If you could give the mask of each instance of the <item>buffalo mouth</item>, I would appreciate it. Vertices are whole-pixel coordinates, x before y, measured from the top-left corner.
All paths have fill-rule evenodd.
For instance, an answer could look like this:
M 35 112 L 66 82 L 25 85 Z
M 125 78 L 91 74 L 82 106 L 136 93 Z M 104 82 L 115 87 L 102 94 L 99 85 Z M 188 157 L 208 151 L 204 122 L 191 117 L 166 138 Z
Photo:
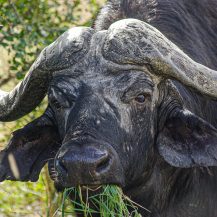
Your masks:
M 88 189 L 93 192 L 101 188 L 102 185 L 115 185 L 123 188 L 125 185 L 124 170 L 120 162 L 119 157 L 117 153 L 113 148 L 106 145 L 86 145 L 81 148 L 77 146 L 66 146 L 62 145 L 55 158 L 50 160 L 48 163 L 49 173 L 51 178 L 54 182 L 57 190 L 62 190 L 68 188 L 76 187 L 80 186 L 82 190 Z
M 99 180 L 93 181 L 92 180 L 86 181 L 81 179 L 81 177 L 75 176 L 72 178 L 67 180 L 68 176 L 65 177 L 59 174 L 54 165 L 55 165 L 55 160 L 50 160 L 48 163 L 48 168 L 50 177 L 54 182 L 55 187 L 57 191 L 64 191 L 64 189 L 71 188 L 80 188 L 82 192 L 86 192 L 88 189 L 88 191 L 93 193 L 94 194 L 101 192 L 102 186 L 109 185 L 114 185 L 119 187 L 124 188 L 125 184 L 125 182 L 122 173 L 118 174 L 121 176 L 116 177 L 114 176 Z

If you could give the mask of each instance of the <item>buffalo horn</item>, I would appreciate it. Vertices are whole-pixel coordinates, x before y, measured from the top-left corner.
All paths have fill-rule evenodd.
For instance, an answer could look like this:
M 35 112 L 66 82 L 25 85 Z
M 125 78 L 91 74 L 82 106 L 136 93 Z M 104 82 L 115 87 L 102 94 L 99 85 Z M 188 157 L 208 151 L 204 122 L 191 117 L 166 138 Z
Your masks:
M 217 97 L 217 71 L 209 68 L 194 61 L 179 48 L 154 27 L 144 22 L 134 19 L 125 19 L 112 24 L 108 31 L 109 32 L 104 47 L 104 57 L 120 64 L 134 64 L 144 66 L 149 69 L 152 73 L 156 74 L 164 78 L 174 78 L 186 85 L 196 89 L 202 93 L 215 98 Z M 113 53 L 109 57 L 107 53 Z
M 93 29 L 84 27 L 76 27 L 72 28 L 63 34 L 54 42 L 43 50 L 39 56 L 30 69 L 29 73 L 26 76 L 12 91 L 8 92 L 0 91 L 0 121 L 12 121 L 17 119 L 27 114 L 33 110 L 43 99 L 46 94 L 53 72 L 62 70 L 68 68 L 72 66 L 81 59 L 88 50 L 90 40 L 94 31 Z

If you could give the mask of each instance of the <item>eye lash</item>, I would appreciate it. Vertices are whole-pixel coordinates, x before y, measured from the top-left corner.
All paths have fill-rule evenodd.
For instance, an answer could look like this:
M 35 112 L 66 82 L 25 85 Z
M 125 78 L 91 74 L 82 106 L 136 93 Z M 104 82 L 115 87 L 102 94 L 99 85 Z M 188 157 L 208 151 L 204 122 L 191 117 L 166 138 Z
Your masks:
M 52 106 L 53 106 L 58 110 L 59 110 L 63 107 L 62 106 L 57 99 L 52 99 L 50 102 Z
M 148 88 L 144 89 L 144 87 L 140 89 L 134 90 L 130 87 L 131 88 L 126 89 L 121 97 L 121 99 L 123 102 L 127 102 L 133 99 L 138 95 L 140 94 L 144 94 L 146 97 L 150 97 L 152 93 L 152 91 Z
M 59 109 L 70 107 L 70 104 L 67 99 L 66 101 L 64 96 L 64 100 L 61 100 L 61 101 L 56 98 L 57 97 L 51 96 L 50 100 L 49 100 L 51 105 L 53 105 L 57 110 L 61 110 Z M 67 103 L 67 107 L 66 105 Z

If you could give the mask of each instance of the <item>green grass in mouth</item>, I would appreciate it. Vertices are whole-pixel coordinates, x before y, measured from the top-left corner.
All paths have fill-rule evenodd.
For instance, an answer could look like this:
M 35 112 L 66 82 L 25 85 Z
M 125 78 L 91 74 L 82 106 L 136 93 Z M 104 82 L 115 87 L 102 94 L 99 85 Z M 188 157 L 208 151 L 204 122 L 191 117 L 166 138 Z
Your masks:
M 65 214 L 70 214 L 68 213 L 74 214 L 77 212 L 82 212 L 84 217 L 90 217 L 98 213 L 102 217 L 142 217 L 138 212 L 138 205 L 143 209 L 148 210 L 142 207 L 134 202 L 128 197 L 124 195 L 122 189 L 117 186 L 113 185 L 105 185 L 96 189 L 92 189 L 88 187 L 83 187 L 69 188 L 65 190 L 63 194 L 62 205 L 61 209 L 62 211 L 62 217 L 65 217 Z M 98 192 L 99 188 L 100 188 L 100 193 L 93 194 L 92 192 L 94 191 Z M 69 198 L 69 195 L 72 195 L 74 199 L 73 200 Z

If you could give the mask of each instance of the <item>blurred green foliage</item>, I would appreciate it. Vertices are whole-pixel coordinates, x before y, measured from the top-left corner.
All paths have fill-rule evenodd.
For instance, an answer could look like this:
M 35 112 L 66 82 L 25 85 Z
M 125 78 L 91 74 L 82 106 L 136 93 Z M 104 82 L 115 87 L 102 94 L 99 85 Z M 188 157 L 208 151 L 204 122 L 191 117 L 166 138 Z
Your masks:
M 0 61 L 5 58 L 9 68 L 5 72 L 5 67 L 0 64 L 0 89 L 3 87 L 7 89 L 15 84 L 25 76 L 33 62 L 43 48 L 51 43 L 67 29 L 74 26 L 91 26 L 96 16 L 97 12 L 105 0 L 0 0 Z M 55 212 L 59 207 L 59 198 L 55 192 L 47 174 L 47 170 L 43 170 L 38 183 L 23 183 L 6 181 L 0 184 L 0 217 L 8 216 L 9 217 L 17 217 L 61 216 L 61 213 Z M 9 123 L 0 123 L 0 148 L 6 144 L 10 137 L 12 131 L 22 127 L 37 117 L 40 116 L 46 107 L 46 100 L 41 105 L 28 115 L 15 122 Z
M 4 26 L 1 31 L 0 41 L 1 41 L 0 45 L 7 49 L 7 50 L 13 54 L 11 59 L 9 59 L 10 69 L 15 73 L 18 79 L 22 79 L 36 57 L 42 49 L 42 48 L 51 43 L 60 35 L 69 28 L 75 25 L 79 25 L 90 26 L 92 23 L 100 6 L 99 1 L 93 0 L 88 1 L 74 0 L 33 0 L 0 0 L 0 24 Z

